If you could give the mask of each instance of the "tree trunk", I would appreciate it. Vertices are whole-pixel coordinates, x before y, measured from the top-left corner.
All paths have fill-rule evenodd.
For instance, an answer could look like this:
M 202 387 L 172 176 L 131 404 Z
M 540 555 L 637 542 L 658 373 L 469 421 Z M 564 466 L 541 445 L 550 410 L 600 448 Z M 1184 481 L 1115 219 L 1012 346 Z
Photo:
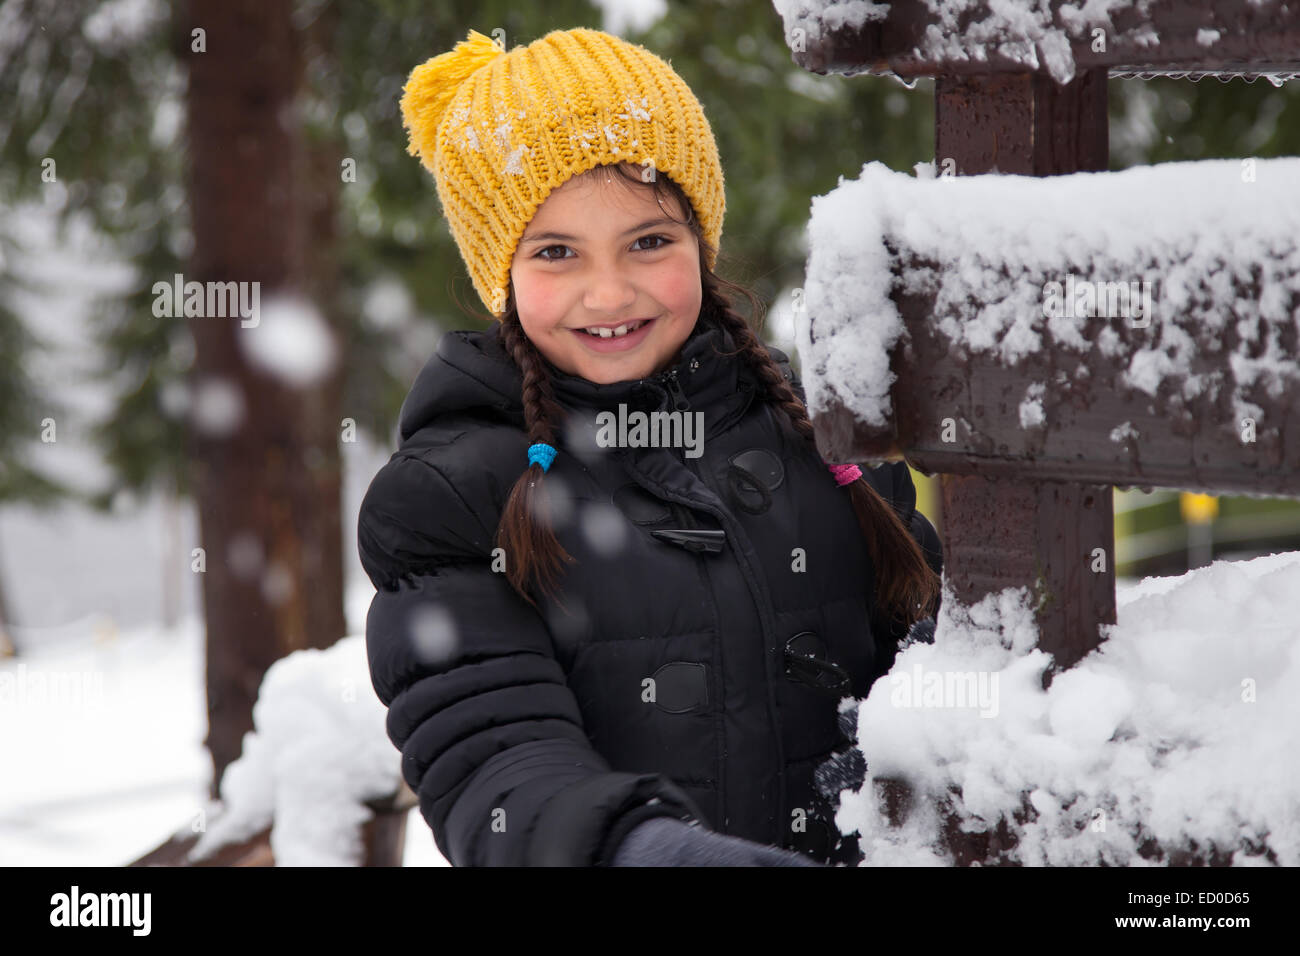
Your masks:
M 309 183 L 310 160 L 297 109 L 303 81 L 303 36 L 294 24 L 291 0 L 190 0 L 190 30 L 202 29 L 205 52 L 189 51 L 188 130 L 193 251 L 186 282 L 259 283 L 261 312 L 257 317 L 207 315 L 188 318 L 197 349 L 192 375 L 196 405 L 211 401 L 214 387 L 233 399 L 239 411 L 228 430 L 194 423 L 189 436 L 204 562 L 203 595 L 207 634 L 208 745 L 215 765 L 210 795 L 217 798 L 224 769 L 239 756 L 243 735 L 252 729 L 252 705 L 269 664 L 297 649 L 329 646 L 344 634 L 340 475 L 337 436 L 340 397 L 338 370 L 304 387 L 249 361 L 245 346 L 265 330 L 267 300 L 279 293 L 315 294 L 322 284 L 309 271 L 323 256 L 309 249 L 322 213 L 309 201 L 329 183 Z M 286 356 L 301 343 L 282 343 Z

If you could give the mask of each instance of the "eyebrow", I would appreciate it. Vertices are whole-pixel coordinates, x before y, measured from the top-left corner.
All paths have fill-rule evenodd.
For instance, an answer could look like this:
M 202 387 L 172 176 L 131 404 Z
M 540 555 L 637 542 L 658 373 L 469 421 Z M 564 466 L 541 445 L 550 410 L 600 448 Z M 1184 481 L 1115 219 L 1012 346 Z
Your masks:
M 647 229 L 662 225 L 675 226 L 680 224 L 675 221 L 666 217 L 653 218 L 630 228 L 621 234 L 620 238 Z M 528 243 L 547 240 L 555 240 L 563 242 L 577 242 L 581 241 L 579 237 L 553 232 L 546 232 L 523 238 L 522 242 Z

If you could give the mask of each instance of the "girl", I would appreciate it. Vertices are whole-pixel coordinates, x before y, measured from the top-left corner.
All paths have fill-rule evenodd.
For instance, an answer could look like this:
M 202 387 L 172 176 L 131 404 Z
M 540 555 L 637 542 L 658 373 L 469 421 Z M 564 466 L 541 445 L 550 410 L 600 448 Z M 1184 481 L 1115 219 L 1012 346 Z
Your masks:
M 853 782 L 852 714 L 839 710 L 889 668 L 901 636 L 937 610 L 940 549 L 902 462 L 872 470 L 823 463 L 787 355 L 762 343 L 731 304 L 734 295 L 755 296 L 714 274 L 724 210 L 723 176 L 711 130 L 698 101 L 669 65 L 644 49 L 600 31 L 573 28 L 505 52 L 480 32 L 413 70 L 401 103 L 412 152 L 433 172 L 445 217 L 494 326 L 446 334 L 402 405 L 399 450 L 374 478 L 359 513 L 361 561 L 377 589 L 367 622 L 369 668 L 408 782 L 443 854 L 454 865 L 798 865 L 858 862 L 856 840 L 837 837 L 831 800 Z

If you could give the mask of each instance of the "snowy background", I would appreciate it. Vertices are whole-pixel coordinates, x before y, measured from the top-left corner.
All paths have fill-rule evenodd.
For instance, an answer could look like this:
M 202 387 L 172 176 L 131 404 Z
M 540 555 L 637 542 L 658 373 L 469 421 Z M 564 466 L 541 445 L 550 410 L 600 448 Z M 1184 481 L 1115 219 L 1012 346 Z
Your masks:
M 873 777 L 906 776 L 924 799 L 903 828 L 886 827 L 869 785 L 843 802 L 839 824 L 862 833 L 870 864 L 944 865 L 931 806 L 961 789 L 953 810 L 975 831 L 1020 810 L 1021 793 L 1028 788 L 1035 819 L 1018 831 L 1024 863 L 1142 863 L 1135 849 L 1149 835 L 1173 846 L 1208 838 L 1228 847 L 1267 842 L 1285 864 L 1300 863 L 1300 767 L 1293 758 L 1300 703 L 1300 553 L 1221 563 L 1175 578 L 1118 582 L 1118 623 L 1106 645 L 1043 692 L 1036 681 L 1043 666 L 1023 603 L 1009 592 L 961 613 L 949 600 L 934 644 L 909 647 L 860 708 L 859 740 Z M 205 815 L 208 843 L 245 836 L 278 817 L 272 848 L 283 863 L 333 864 L 351 861 L 360 801 L 393 788 L 401 757 L 383 732 L 384 710 L 369 687 L 362 634 L 372 589 L 356 557 L 354 520 L 361 498 L 390 449 L 361 437 L 342 447 L 347 637 L 328 650 L 294 654 L 269 670 L 255 714 L 258 729 L 225 777 L 230 804 L 221 814 L 210 803 L 199 582 L 179 544 L 198 536 L 193 505 L 121 496 L 108 516 L 69 504 L 48 512 L 17 505 L 0 508 L 0 572 L 21 657 L 0 661 L 0 865 L 123 865 Z M 38 448 L 40 468 L 81 489 L 96 489 L 107 475 L 89 440 L 95 421 L 110 410 L 105 387 L 93 383 L 92 294 L 127 288 L 131 276 L 82 228 L 67 246 L 55 242 L 44 210 L 6 210 L 5 228 L 28 247 L 23 260 L 0 263 L 45 287 L 12 302 L 49 349 L 30 369 L 37 383 L 53 383 L 72 414 L 59 420 L 59 442 Z M 813 216 L 812 229 L 890 225 L 932 234 L 937 206 L 917 207 L 922 178 L 877 168 L 862 182 L 875 219 L 846 203 Z M 923 675 L 979 674 L 996 689 L 996 720 L 940 697 L 926 704 Z M 1136 169 L 1105 180 L 1217 225 L 1246 214 L 1225 191 L 1204 196 L 1223 207 L 1208 218 L 1205 204 L 1177 207 L 1178 191 L 1154 192 Z M 1118 151 L 1141 155 L 1156 133 L 1152 92 L 1134 83 L 1125 93 L 1143 106 L 1112 132 Z M 160 8 L 152 0 L 114 0 L 85 26 L 99 43 Z M 665 0 L 602 0 L 605 30 L 641 29 L 664 15 Z M 786 28 L 817 11 L 858 19 L 880 16 L 881 4 L 776 0 Z M 408 819 L 405 865 L 445 865 L 417 808 Z M 1067 50 L 1031 16 L 1023 22 L 1047 68 L 1060 77 L 1074 72 Z M 1272 227 L 1294 265 L 1294 204 L 1248 222 Z M 777 344 L 793 354 L 799 316 L 779 307 L 772 314 Z M 990 190 L 1027 188 L 1008 182 L 954 184 L 945 201 Z M 861 313 L 862 287 L 880 293 L 879 272 L 862 270 L 850 298 Z M 1244 155 L 1271 135 L 1274 112 L 1239 144 Z M 825 371 L 814 353 L 804 378 L 814 403 Z M 829 95 L 825 84 L 800 74 L 798 88 Z M 814 242 L 820 249 L 812 274 L 836 247 Z M 160 128 L 178 120 L 175 109 L 159 111 Z M 1294 158 L 1260 168 L 1292 172 Z M 887 339 L 892 327 L 856 330 Z M 1279 381 L 1294 372 L 1268 360 Z M 1234 863 L 1258 863 L 1259 857 L 1239 852 Z M 1158 216 L 1171 233 L 1181 220 Z
M 1193 837 L 1226 845 L 1266 840 L 1284 863 L 1300 864 L 1300 766 L 1291 758 L 1300 709 L 1300 552 L 1239 562 L 1221 561 L 1181 577 L 1119 582 L 1117 626 L 1104 646 L 1043 692 L 1036 681 L 1045 661 L 1034 645 L 1032 618 L 1014 593 L 1004 593 L 961 615 L 948 600 L 934 644 L 908 647 L 860 708 L 860 740 L 872 777 L 904 776 L 927 798 L 903 828 L 887 827 L 869 786 L 846 796 L 838 821 L 844 830 L 860 830 L 872 864 L 943 864 L 933 801 L 960 787 L 956 810 L 970 829 L 982 829 L 1015 812 L 1027 788 L 1038 817 L 1019 833 L 1025 863 L 1143 863 L 1135 847 L 1150 835 L 1174 847 Z M 354 860 L 361 801 L 394 789 L 401 758 L 384 733 L 384 709 L 372 693 L 364 652 L 364 622 L 373 590 L 356 557 L 354 520 L 361 498 L 388 451 L 364 440 L 343 446 L 348 633 L 330 650 L 295 653 L 269 670 L 254 716 L 258 729 L 226 776 L 227 807 L 209 805 L 202 630 L 197 581 L 170 542 L 196 533 L 193 509 L 154 499 L 122 502 L 109 517 L 69 505 L 48 514 L 17 506 L 0 509 L 0 571 L 10 596 L 20 657 L 0 663 L 0 865 L 123 865 L 205 815 L 208 845 L 241 838 L 280 818 L 272 843 L 277 859 L 290 864 L 346 864 Z M 39 377 L 64 382 L 80 421 L 92 421 L 107 405 L 86 376 L 87 295 L 122 279 L 84 235 L 69 247 L 55 247 L 39 211 L 18 218 L 52 292 L 41 309 L 39 330 L 52 347 Z M 997 720 L 920 692 L 926 673 L 978 673 L 996 680 Z M 100 466 L 83 440 L 49 445 L 51 470 L 66 480 L 93 484 Z M 413 808 L 408 819 L 405 864 L 446 866 L 421 815 Z M 910 679 L 919 693 L 910 701 L 901 696 Z M 1105 831 L 1090 825 L 1105 813 Z
M 195 540 L 198 516 L 192 504 L 177 505 L 156 496 L 140 501 L 124 496 L 108 516 L 71 504 L 45 512 L 21 504 L 0 508 L 0 579 L 6 589 L 19 656 L 0 663 L 0 865 L 123 865 L 154 848 L 206 807 L 212 768 L 203 740 L 207 730 L 201 597 L 198 579 L 176 542 Z M 122 286 L 130 276 L 86 230 L 74 230 L 67 245 L 56 242 L 49 217 L 37 206 L 19 210 L 6 224 L 27 246 L 25 261 L 9 264 L 46 286 L 16 306 L 49 348 L 31 374 L 39 382 L 57 382 L 72 415 L 59 423 L 58 442 L 39 447 L 42 468 L 80 489 L 95 488 L 107 475 L 85 432 L 109 407 L 105 389 L 91 381 L 90 296 Z M 356 444 L 342 443 L 347 632 L 362 636 L 373 587 L 358 562 L 354 519 L 369 482 L 390 452 L 359 435 Z M 446 865 L 417 809 L 408 823 L 406 865 Z M 383 708 L 368 684 L 355 689 L 359 698 L 369 698 L 382 716 Z M 384 737 L 395 773 L 401 755 Z

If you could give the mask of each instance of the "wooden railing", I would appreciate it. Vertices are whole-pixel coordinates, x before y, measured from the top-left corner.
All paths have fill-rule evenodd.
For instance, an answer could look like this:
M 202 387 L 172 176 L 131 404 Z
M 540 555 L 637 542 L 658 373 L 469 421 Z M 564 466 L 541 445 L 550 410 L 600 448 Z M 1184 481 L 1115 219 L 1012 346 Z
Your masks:
M 921 472 L 940 474 L 946 579 L 965 605 L 1007 588 L 1025 587 L 1035 597 L 1040 647 L 1054 656 L 1043 684 L 1099 646 L 1103 625 L 1116 623 L 1112 487 L 1169 487 L 1200 491 L 1300 496 L 1300 416 L 1294 388 L 1273 396 L 1260 387 L 1249 394 L 1270 430 L 1243 443 L 1237 422 L 1209 397 L 1183 402 L 1179 379 L 1156 397 L 1116 386 L 1114 364 L 1097 348 L 1069 357 L 1087 370 L 1044 396 L 1044 426 L 1026 429 L 1015 412 L 1031 384 L 1060 381 L 1056 357 L 1045 349 L 1011 365 L 994 352 L 961 351 L 939 331 L 934 283 L 916 282 L 889 295 L 905 327 L 890 355 L 889 417 L 884 424 L 866 422 L 843 402 L 812 411 L 819 445 L 828 461 L 861 461 L 902 455 Z M 785 24 L 794 61 L 812 72 L 935 77 L 936 161 L 939 173 L 960 177 L 991 173 L 1043 177 L 1108 169 L 1107 78 L 1115 75 L 1300 74 L 1300 5 L 1264 0 L 1153 0 L 1146 19 L 1128 6 L 1100 24 L 1080 23 L 1079 6 L 1053 2 L 1045 39 L 1018 35 L 986 5 L 973 5 L 956 30 L 922 3 L 899 0 L 856 25 Z M 963 833 L 946 813 L 946 845 L 957 864 L 999 860 L 1016 841 L 1005 820 L 990 833 Z M 915 799 L 907 780 L 876 780 L 877 797 L 895 825 L 905 819 Z M 931 272 L 942 282 L 942 266 L 884 237 L 895 275 Z M 1220 863 L 1227 857 L 1213 847 L 1167 854 L 1152 843 L 1142 855 L 1172 863 Z M 1214 362 L 1235 344 L 1205 329 L 1197 341 L 1202 363 Z M 1148 333 L 1121 322 L 1097 322 L 1122 344 Z M 1089 261 L 1068 263 L 1074 275 L 1101 283 L 1129 277 L 1091 274 Z M 970 316 L 989 303 L 972 287 L 961 309 Z M 1140 446 L 1114 438 L 1115 427 L 1122 422 L 1141 435 Z M 1249 301 L 1258 291 L 1250 279 L 1236 279 L 1238 296 Z M 1106 558 L 1100 570 L 1086 559 L 1099 548 Z M 818 315 L 810 315 L 811 340 L 818 341 Z

